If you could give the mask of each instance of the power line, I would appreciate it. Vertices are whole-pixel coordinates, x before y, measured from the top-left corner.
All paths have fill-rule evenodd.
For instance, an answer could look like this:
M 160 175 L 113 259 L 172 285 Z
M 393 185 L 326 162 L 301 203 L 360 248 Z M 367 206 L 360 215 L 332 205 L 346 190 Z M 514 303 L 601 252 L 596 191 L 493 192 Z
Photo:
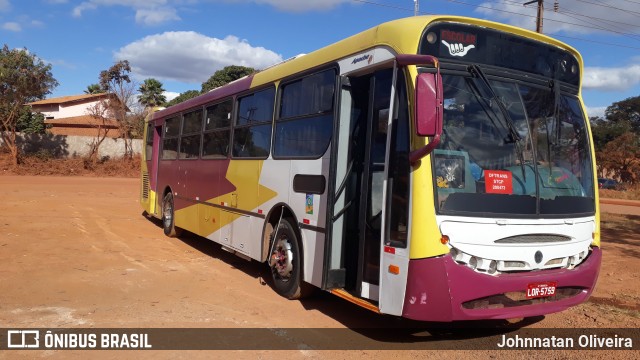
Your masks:
M 536 32 L 541 33 L 543 32 L 543 21 L 544 5 L 544 1 L 542 0 L 533 0 L 522 4 L 525 6 L 533 3 L 537 3 L 537 7 L 536 26 Z
M 619 34 L 623 36 L 628 37 L 635 40 L 640 40 L 640 34 L 628 33 L 614 30 L 605 26 L 596 24 L 592 22 L 576 17 L 576 16 L 583 17 L 596 20 L 596 21 L 600 21 L 604 22 L 606 19 L 595 18 L 590 16 L 584 15 L 566 10 L 557 12 L 563 15 L 592 25 L 599 29 Z M 621 28 L 614 25 L 608 24 L 608 26 L 612 26 L 616 28 L 621 29 Z
M 577 1 L 590 4 L 597 6 L 606 7 L 604 8 L 609 8 L 624 12 L 633 13 L 639 15 L 640 15 L 640 12 L 632 11 L 633 10 L 624 9 L 613 6 L 606 4 L 598 3 L 585 0 L 575 0 Z
M 576 40 L 606 45 L 631 49 L 640 50 L 640 47 L 625 45 L 600 41 L 569 36 L 563 35 L 554 35 L 554 37 L 571 39 Z
M 545 12 L 549 13 L 553 12 L 562 14 L 564 13 L 568 13 L 587 18 L 598 21 L 616 24 L 625 25 L 633 27 L 640 27 L 640 25 L 636 24 L 631 24 L 618 21 L 609 20 L 609 19 L 595 17 L 578 13 L 563 9 L 561 6 L 559 11 L 545 9 Z M 494 0 L 491 2 L 498 3 L 503 3 L 512 4 L 515 6 L 520 6 L 523 4 L 519 1 L 511 0 Z M 493 10 L 500 11 L 499 9 L 495 9 Z M 631 35 L 636 35 L 635 33 Z M 627 0 L 625 1 L 631 1 Z M 611 25 L 613 24 L 608 24 Z
M 516 15 L 524 17 L 536 18 L 536 16 L 532 15 L 525 14 L 513 11 L 498 9 L 492 7 L 480 5 L 473 4 L 458 0 L 443 0 L 449 2 L 479 8 L 483 8 L 499 12 L 507 13 Z M 634 36 L 637 34 L 630 34 L 608 29 L 606 30 L 601 28 L 597 28 L 593 26 L 589 26 L 577 23 L 548 18 L 547 20 L 553 22 L 576 26 L 592 29 L 602 30 L 615 33 L 621 35 L 625 34 Z
M 617 47 L 640 50 L 640 47 L 607 42 L 594 40 L 562 35 L 558 35 L 554 34 L 554 37 L 564 38 L 581 41 L 588 42 Z M 504 10 L 483 6 L 477 5 L 455 0 L 443 0 L 445 1 L 459 4 L 465 6 L 470 6 L 484 8 L 500 12 L 512 14 L 525 17 L 535 18 L 535 16 Z M 352 0 L 350 1 L 371 5 L 396 9 L 413 13 L 414 9 L 393 5 L 364 0 Z M 588 26 L 551 19 L 550 21 L 558 22 L 570 25 L 574 25 L 589 28 L 594 28 Z M 421 10 L 420 14 L 434 15 L 433 13 L 423 12 Z M 632 2 L 631 0 L 625 0 Z

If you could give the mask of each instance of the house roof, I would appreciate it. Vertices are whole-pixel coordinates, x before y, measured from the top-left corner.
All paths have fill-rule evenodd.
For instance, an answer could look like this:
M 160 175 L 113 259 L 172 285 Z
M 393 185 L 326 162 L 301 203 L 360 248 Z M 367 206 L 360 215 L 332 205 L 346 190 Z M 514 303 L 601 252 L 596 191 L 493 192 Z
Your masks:
M 104 125 L 112 127 L 118 127 L 118 122 L 114 119 L 105 119 L 104 121 L 98 117 L 90 115 L 81 115 L 83 116 L 78 116 L 62 118 L 52 119 L 48 119 L 44 121 L 45 124 L 60 125 L 89 125 L 93 126 Z
M 83 101 L 88 100 L 92 100 L 109 96 L 109 94 L 105 93 L 98 94 L 91 94 L 75 95 L 59 97 L 46 99 L 33 102 L 26 104 L 29 105 L 39 105 L 60 104 Z M 110 95 L 113 96 L 113 94 Z

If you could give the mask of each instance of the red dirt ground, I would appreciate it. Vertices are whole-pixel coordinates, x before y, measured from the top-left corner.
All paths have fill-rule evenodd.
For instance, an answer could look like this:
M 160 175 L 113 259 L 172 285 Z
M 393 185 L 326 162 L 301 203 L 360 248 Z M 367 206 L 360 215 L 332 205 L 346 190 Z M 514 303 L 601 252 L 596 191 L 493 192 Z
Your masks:
M 75 177 L 0 176 L 0 186 L 4 194 L 0 207 L 0 300 L 0 327 L 24 328 L 89 327 L 181 327 L 280 328 L 294 327 L 333 328 L 402 325 L 404 320 L 380 316 L 325 293 L 304 301 L 288 301 L 277 295 L 263 279 L 269 275 L 263 263 L 249 262 L 222 251 L 220 247 L 203 239 L 188 237 L 177 239 L 165 238 L 158 224 L 144 217 L 138 202 L 139 186 L 138 179 Z M 528 320 L 527 328 L 640 328 L 640 207 L 603 204 L 603 263 L 597 288 L 588 302 L 563 312 Z M 260 351 L 190 352 L 162 351 L 141 352 L 17 351 L 0 353 L 0 358 L 94 358 L 208 358 L 212 357 L 305 359 L 310 358 L 388 359 L 423 358 L 436 354 L 441 358 L 508 358 L 524 356 L 535 359 L 592 357 L 637 358 L 638 351 L 573 351 L 549 352 L 449 351 L 437 353 L 414 350 L 398 351 L 326 351 L 302 349 L 295 351 Z

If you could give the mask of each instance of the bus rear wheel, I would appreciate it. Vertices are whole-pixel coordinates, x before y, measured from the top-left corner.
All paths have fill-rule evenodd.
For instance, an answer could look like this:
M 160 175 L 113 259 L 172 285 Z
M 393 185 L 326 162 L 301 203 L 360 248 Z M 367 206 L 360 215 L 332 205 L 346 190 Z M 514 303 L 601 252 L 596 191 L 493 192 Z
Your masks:
M 276 292 L 287 299 L 299 299 L 308 292 L 306 290 L 309 285 L 302 282 L 302 258 L 300 248 L 299 241 L 294 228 L 288 220 L 282 219 L 278 228 L 274 233 L 272 240 L 272 250 L 269 263 Z
M 171 237 L 175 237 L 180 236 L 181 230 L 175 226 L 175 215 L 173 195 L 170 191 L 163 199 L 162 208 L 162 218 L 163 230 L 165 235 Z

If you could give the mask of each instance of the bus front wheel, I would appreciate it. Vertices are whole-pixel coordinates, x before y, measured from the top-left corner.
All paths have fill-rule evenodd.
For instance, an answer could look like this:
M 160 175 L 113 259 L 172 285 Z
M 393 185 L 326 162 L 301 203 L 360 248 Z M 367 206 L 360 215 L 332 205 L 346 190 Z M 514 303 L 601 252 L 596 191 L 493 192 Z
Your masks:
M 282 219 L 278 228 L 274 233 L 272 243 L 269 263 L 276 292 L 282 296 L 289 299 L 298 299 L 302 297 L 304 285 L 302 281 L 302 260 L 298 237 L 291 223 L 286 219 Z
M 163 230 L 165 235 L 171 237 L 175 237 L 180 235 L 180 229 L 175 226 L 175 215 L 173 195 L 170 191 L 165 196 L 163 200 L 162 209 L 162 218 Z

